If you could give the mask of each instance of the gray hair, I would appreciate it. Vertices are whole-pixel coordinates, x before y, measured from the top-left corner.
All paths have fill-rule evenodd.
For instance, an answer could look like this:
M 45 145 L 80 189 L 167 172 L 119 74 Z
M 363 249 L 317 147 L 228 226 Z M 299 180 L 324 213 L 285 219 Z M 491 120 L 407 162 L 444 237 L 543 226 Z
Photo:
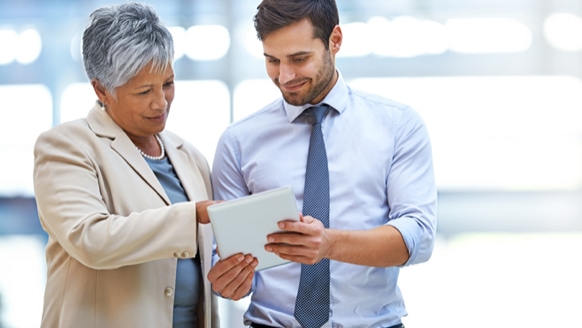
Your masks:
M 139 71 L 152 62 L 152 70 L 159 72 L 164 72 L 168 65 L 172 65 L 174 57 L 174 48 L 172 36 L 169 31 L 161 21 L 154 9 L 149 5 L 137 3 L 128 3 L 115 6 L 103 7 L 91 12 L 89 24 L 83 32 L 82 49 L 84 66 L 89 80 L 97 79 L 114 97 L 116 88 L 123 85 L 137 75 Z

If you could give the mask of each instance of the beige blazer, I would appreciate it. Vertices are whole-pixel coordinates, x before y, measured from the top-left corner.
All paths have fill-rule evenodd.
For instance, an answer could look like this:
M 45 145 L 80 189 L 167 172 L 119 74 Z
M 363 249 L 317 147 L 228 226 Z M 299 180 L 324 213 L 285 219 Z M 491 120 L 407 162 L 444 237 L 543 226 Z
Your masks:
M 63 124 L 41 134 L 35 144 L 34 187 L 40 220 L 49 237 L 46 249 L 47 277 L 41 328 L 94 327 L 112 328 L 119 327 L 160 328 L 171 327 L 177 259 L 194 257 L 200 251 L 202 272 L 203 290 L 200 300 L 199 316 L 203 322 L 200 327 L 219 327 L 216 298 L 206 277 L 211 265 L 212 234 L 210 225 L 197 225 L 195 202 L 212 198 L 209 166 L 204 157 L 191 145 L 170 132 L 163 132 L 161 136 L 169 158 L 191 202 L 172 205 L 153 172 L 123 130 L 115 124 L 108 114 L 96 105 L 86 118 Z

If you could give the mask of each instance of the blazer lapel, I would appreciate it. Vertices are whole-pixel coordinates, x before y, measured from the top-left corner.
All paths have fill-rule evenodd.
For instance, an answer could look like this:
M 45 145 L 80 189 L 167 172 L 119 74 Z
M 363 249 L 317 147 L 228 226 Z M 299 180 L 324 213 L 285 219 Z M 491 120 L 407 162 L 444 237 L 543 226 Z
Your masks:
M 196 201 L 209 199 L 204 181 L 200 172 L 193 160 L 189 155 L 182 150 L 183 140 L 176 138 L 172 138 L 164 133 L 161 133 L 160 136 L 166 148 L 166 153 L 172 163 L 172 165 L 190 201 Z
M 123 130 L 113 121 L 109 115 L 96 104 L 94 108 L 88 113 L 87 120 L 90 128 L 94 131 L 97 136 L 105 138 L 111 139 L 111 148 L 120 155 L 137 174 L 141 176 L 144 181 L 163 199 L 165 203 L 169 205 L 170 201 L 159 181 L 143 157 L 139 153 L 131 140 Z

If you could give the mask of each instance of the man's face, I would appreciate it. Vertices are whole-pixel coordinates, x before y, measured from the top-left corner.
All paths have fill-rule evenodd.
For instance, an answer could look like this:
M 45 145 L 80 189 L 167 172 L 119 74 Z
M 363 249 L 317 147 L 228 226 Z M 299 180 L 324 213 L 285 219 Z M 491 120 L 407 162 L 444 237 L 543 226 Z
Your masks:
M 322 41 L 314 37 L 312 24 L 306 19 L 290 25 L 269 34 L 263 41 L 263 46 L 266 63 L 267 74 L 281 91 L 285 100 L 292 105 L 300 106 L 308 103 L 315 104 L 321 101 L 334 85 L 336 79 L 335 60 L 335 54 L 340 46 L 333 46 L 327 51 Z M 341 32 L 337 26 L 331 39 L 339 37 L 341 42 Z

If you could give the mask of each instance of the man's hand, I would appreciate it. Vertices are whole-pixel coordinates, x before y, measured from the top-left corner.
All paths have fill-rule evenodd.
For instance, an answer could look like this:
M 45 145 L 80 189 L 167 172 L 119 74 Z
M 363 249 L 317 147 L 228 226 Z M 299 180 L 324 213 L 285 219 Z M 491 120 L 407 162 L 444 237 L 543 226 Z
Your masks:
M 207 277 L 211 284 L 214 291 L 218 293 L 223 297 L 234 300 L 238 300 L 244 297 L 250 292 L 254 275 L 258 260 L 249 254 L 245 255 L 239 253 L 218 262 L 212 267 Z
M 310 216 L 304 216 L 300 213 L 300 221 L 283 221 L 279 222 L 279 228 L 285 232 L 274 233 L 267 236 L 268 244 L 264 246 L 267 251 L 272 252 L 284 259 L 305 264 L 313 264 L 317 263 L 326 257 L 331 246 L 331 242 L 329 238 L 326 234 L 326 230 L 322 222 Z

